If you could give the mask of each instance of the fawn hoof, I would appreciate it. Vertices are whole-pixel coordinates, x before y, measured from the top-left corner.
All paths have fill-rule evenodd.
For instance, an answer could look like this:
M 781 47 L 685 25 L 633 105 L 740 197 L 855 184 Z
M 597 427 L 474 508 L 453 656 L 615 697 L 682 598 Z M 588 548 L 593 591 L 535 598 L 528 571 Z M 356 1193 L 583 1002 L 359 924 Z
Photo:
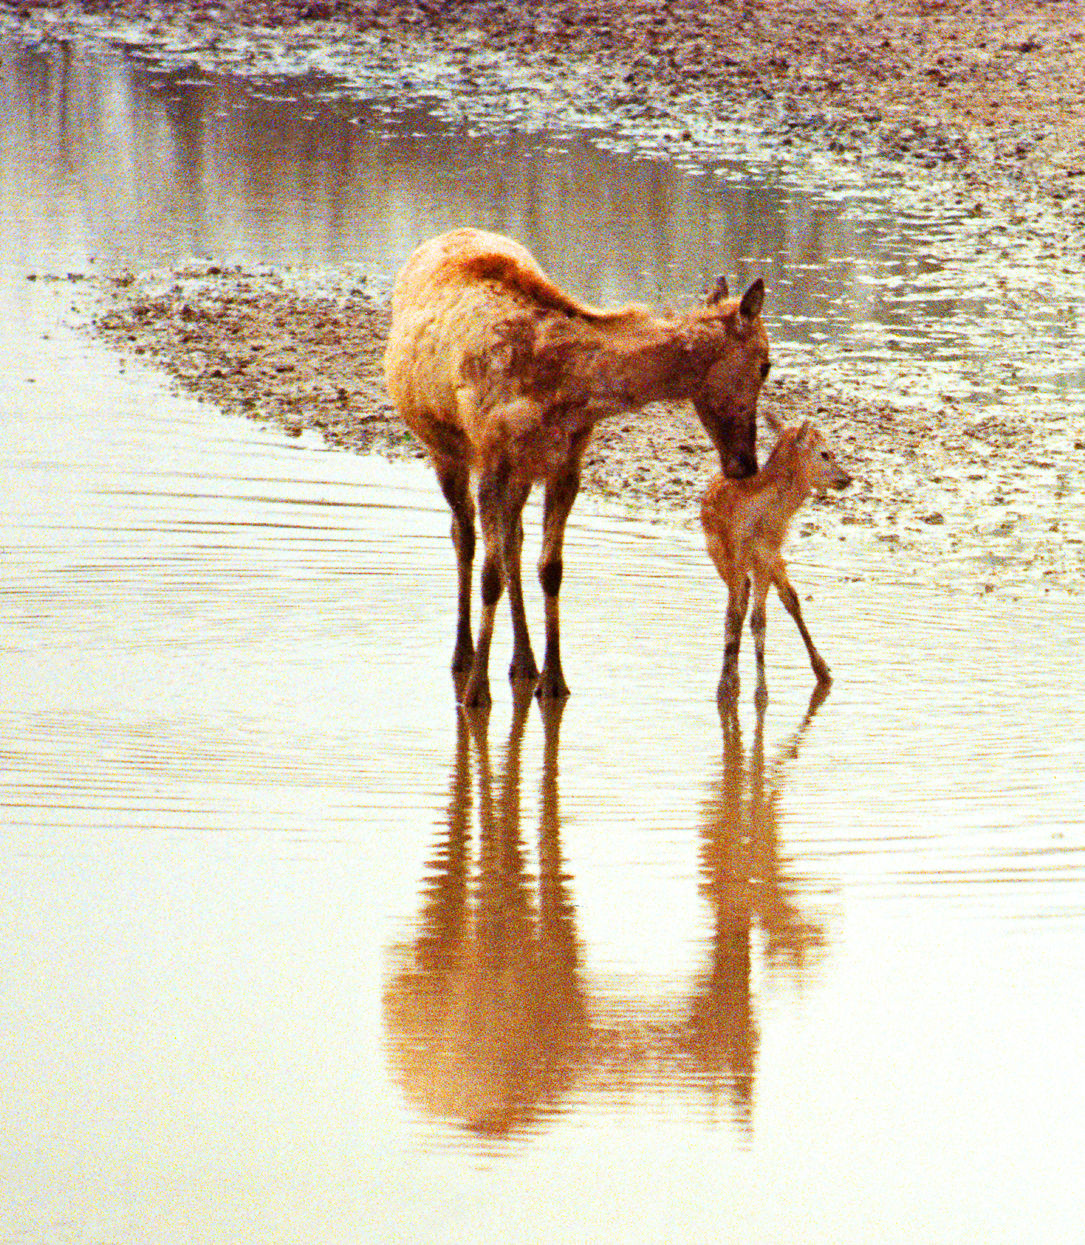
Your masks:
M 739 690 L 739 680 L 737 668 L 731 667 L 725 667 L 720 678 L 717 689 L 717 700 L 733 698 Z

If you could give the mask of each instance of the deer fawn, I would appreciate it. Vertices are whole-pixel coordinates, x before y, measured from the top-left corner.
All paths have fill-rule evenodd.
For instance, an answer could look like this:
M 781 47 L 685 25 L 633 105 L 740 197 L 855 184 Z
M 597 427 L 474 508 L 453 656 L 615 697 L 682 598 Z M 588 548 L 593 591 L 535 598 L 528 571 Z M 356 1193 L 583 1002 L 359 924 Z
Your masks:
M 560 659 L 558 609 L 564 529 L 579 488 L 581 460 L 597 421 L 657 400 L 691 400 L 718 452 L 723 473 L 743 477 L 757 470 L 755 414 L 759 392 L 768 369 L 768 344 L 761 318 L 764 288 L 759 278 L 736 300 L 722 277 L 705 303 L 686 315 L 662 318 L 637 305 L 607 311 L 582 304 L 551 283 L 528 251 L 509 238 L 472 229 L 459 229 L 422 244 L 407 261 L 395 284 L 385 370 L 388 391 L 404 420 L 428 450 L 453 516 L 452 537 L 458 560 L 459 604 L 453 671 L 467 675 L 462 697 L 465 705 L 489 704 L 488 661 L 497 602 L 507 587 L 515 641 L 509 677 L 536 680 L 540 699 L 568 696 Z M 546 651 L 539 675 L 526 626 L 520 572 L 523 506 L 535 482 L 545 482 L 542 548 L 537 572 L 545 599 Z M 470 622 L 476 509 L 470 490 L 472 472 L 478 475 L 477 496 L 485 549 L 481 578 L 482 612 L 476 650 Z
M 775 586 L 782 602 L 800 630 L 816 680 L 825 685 L 832 681 L 829 668 L 818 652 L 804 622 L 798 597 L 787 576 L 781 550 L 791 519 L 814 491 L 843 490 L 852 479 L 841 467 L 820 433 L 807 421 L 800 426 L 784 429 L 763 468 L 751 478 L 734 480 L 719 474 L 710 481 L 703 498 L 701 516 L 707 549 L 728 591 L 724 661 L 719 687 L 721 697 L 737 687 L 737 667 L 743 623 L 752 593 L 751 631 L 755 640 L 759 697 L 767 697 L 764 668 L 766 621 L 765 605 L 769 586 Z

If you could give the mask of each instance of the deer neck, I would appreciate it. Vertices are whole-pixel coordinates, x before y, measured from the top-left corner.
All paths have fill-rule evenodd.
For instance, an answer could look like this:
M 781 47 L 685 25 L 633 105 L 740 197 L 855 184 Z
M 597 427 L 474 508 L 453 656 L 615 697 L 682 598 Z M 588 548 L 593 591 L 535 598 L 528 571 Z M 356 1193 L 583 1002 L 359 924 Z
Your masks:
M 651 317 L 621 333 L 616 333 L 601 345 L 601 353 L 607 364 L 604 370 L 608 386 L 619 406 L 638 407 L 654 401 L 689 399 L 703 386 L 704 377 L 714 357 L 711 344 L 704 333 L 698 333 L 696 323 L 690 320 L 664 321 Z
M 760 524 L 782 540 L 787 531 L 794 516 L 811 495 L 812 491 L 809 485 L 798 472 L 794 463 L 784 463 L 778 464 L 769 462 L 755 478 Z

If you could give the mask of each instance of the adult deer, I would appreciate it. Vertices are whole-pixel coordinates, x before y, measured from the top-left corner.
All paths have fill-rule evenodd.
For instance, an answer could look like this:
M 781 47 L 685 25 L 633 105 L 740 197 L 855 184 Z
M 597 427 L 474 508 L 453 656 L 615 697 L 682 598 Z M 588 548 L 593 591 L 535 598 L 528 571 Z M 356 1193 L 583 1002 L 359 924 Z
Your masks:
M 757 470 L 755 414 L 759 392 L 769 368 L 768 343 L 760 316 L 765 288 L 760 278 L 733 301 L 722 277 L 704 304 L 687 314 L 660 318 L 638 304 L 609 310 L 582 304 L 556 287 L 522 245 L 498 234 L 460 228 L 422 244 L 407 261 L 395 284 L 385 370 L 388 390 L 403 419 L 428 450 L 453 516 L 452 530 L 459 575 L 458 621 L 452 671 L 467 674 L 462 698 L 465 705 L 489 704 L 489 656 L 496 608 L 503 589 L 508 588 L 514 639 L 510 678 L 536 680 L 540 699 L 568 696 L 560 658 L 558 601 L 563 572 L 563 532 L 579 488 L 581 460 L 597 421 L 657 400 L 691 400 L 718 452 L 726 476 L 745 477 Z M 522 510 L 533 483 L 545 482 L 543 533 L 538 572 L 545 600 L 546 650 L 540 676 L 526 626 L 521 582 Z M 477 505 L 485 546 L 481 580 L 482 609 L 476 649 L 471 638 L 471 589 L 476 507 L 470 491 L 472 472 L 477 474 Z
M 724 661 L 718 692 L 721 697 L 735 690 L 742 628 L 752 591 L 751 631 L 754 637 L 758 677 L 757 699 L 767 699 L 765 672 L 766 600 L 769 587 L 774 586 L 801 634 L 816 680 L 823 685 L 831 683 L 830 669 L 817 650 L 804 621 L 797 593 L 788 579 L 781 551 L 792 517 L 813 492 L 847 488 L 852 480 L 809 420 L 800 426 L 784 429 L 763 468 L 752 477 L 735 481 L 718 474 L 710 481 L 702 501 L 702 523 L 708 552 L 728 590 Z

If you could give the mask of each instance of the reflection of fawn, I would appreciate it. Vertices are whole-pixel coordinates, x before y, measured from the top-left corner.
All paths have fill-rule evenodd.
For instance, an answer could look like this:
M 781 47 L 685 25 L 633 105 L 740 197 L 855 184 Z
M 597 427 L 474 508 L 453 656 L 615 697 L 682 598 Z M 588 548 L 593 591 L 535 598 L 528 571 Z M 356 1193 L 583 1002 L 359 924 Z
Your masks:
M 710 481 L 703 498 L 701 516 L 708 552 L 728 590 L 724 662 L 719 687 L 720 695 L 733 691 L 737 682 L 737 667 L 742 627 L 753 588 L 751 631 L 755 640 L 759 697 L 765 697 L 764 660 L 766 622 L 765 603 L 769 587 L 774 585 L 785 607 L 795 621 L 804 642 L 817 680 L 824 685 L 831 681 L 829 668 L 815 647 L 803 619 L 798 597 L 787 576 L 781 550 L 792 517 L 813 492 L 847 488 L 852 478 L 841 468 L 819 432 L 807 420 L 801 427 L 784 429 L 764 467 L 751 478 L 736 480 L 719 474 Z
M 821 925 L 803 912 L 782 846 L 780 800 L 786 768 L 797 756 L 807 730 L 830 688 L 822 683 L 814 691 L 804 718 L 774 758 L 767 765 L 764 754 L 764 703 L 758 705 L 755 731 L 748 758 L 743 744 L 736 700 L 732 697 L 720 703 L 723 749 L 721 777 L 702 810 L 700 863 L 701 892 L 709 904 L 713 922 L 710 964 L 698 981 L 690 1006 L 685 1042 L 701 1071 L 728 1085 L 738 1121 L 749 1127 L 759 1040 L 751 982 L 751 960 L 758 927 L 763 935 L 763 949 L 770 966 L 802 974 L 822 953 L 826 939 Z

